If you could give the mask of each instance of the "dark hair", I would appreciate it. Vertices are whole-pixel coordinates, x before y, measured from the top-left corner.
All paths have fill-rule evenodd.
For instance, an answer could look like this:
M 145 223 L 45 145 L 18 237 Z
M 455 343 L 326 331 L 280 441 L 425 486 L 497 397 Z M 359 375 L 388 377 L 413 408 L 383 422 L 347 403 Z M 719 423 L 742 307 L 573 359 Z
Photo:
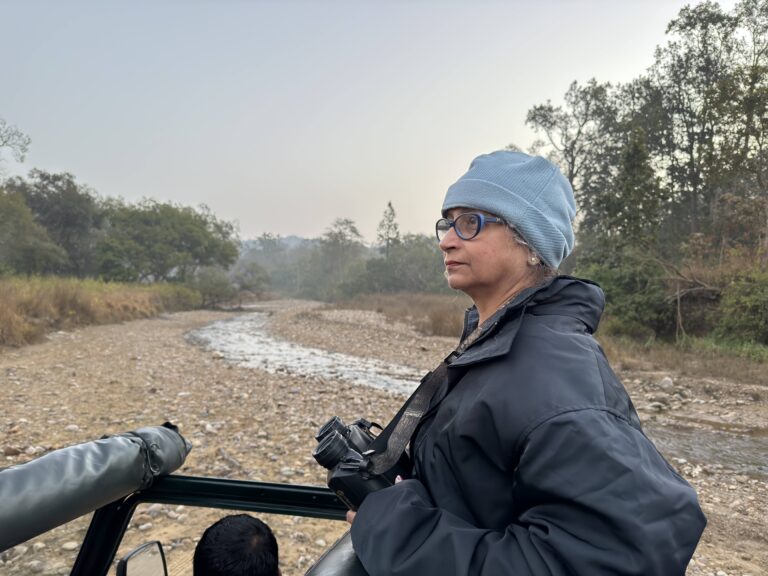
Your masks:
M 278 555 L 278 547 L 277 542 L 269 526 L 257 518 L 246 514 L 238 514 L 224 517 L 206 529 L 196 547 L 193 562 L 193 576 L 279 576 Z

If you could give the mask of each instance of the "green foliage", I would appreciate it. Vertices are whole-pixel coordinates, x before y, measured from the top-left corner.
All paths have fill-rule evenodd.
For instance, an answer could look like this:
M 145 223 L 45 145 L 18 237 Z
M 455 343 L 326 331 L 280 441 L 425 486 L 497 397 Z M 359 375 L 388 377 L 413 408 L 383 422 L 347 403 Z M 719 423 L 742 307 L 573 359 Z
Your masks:
M 102 218 L 102 213 L 98 199 L 89 189 L 76 183 L 73 175 L 65 173 L 54 174 L 35 169 L 31 171 L 27 180 L 19 177 L 8 180 L 5 184 L 7 190 L 21 194 L 36 220 L 46 231 L 52 242 L 65 251 L 66 257 L 57 269 L 58 273 L 83 277 L 94 274 L 94 248 L 99 235 Z
M 768 122 L 768 1 L 742 0 L 728 13 L 712 1 L 684 7 L 666 29 L 670 40 L 656 50 L 653 65 L 642 75 L 623 85 L 601 84 L 594 80 L 569 86 L 561 106 L 548 102 L 530 109 L 526 122 L 546 138 L 535 147 L 558 163 L 572 184 L 579 203 L 576 273 L 594 277 L 603 284 L 607 294 L 609 317 L 605 328 L 640 337 L 705 335 L 717 324 L 719 335 L 753 340 L 764 336 L 758 308 L 761 297 L 744 282 L 730 283 L 736 269 L 756 278 L 768 268 Z
M 438 245 L 434 239 L 425 235 L 407 234 L 395 245 L 391 248 L 389 258 L 372 258 L 366 262 L 365 271 L 357 279 L 356 292 L 384 293 L 401 292 L 450 292 L 443 274 L 444 269 Z
M 0 273 L 33 274 L 47 273 L 58 269 L 67 259 L 64 251 L 51 242 L 45 229 L 34 221 L 34 217 L 20 194 L 0 190 Z
M 687 338 L 683 344 L 683 349 L 687 350 L 694 353 L 698 356 L 723 357 L 730 357 L 743 358 L 753 362 L 765 364 L 768 363 L 768 345 L 763 344 L 750 340 L 740 340 L 710 336 L 711 337 L 697 337 Z M 726 373 L 726 376 L 733 377 L 733 374 Z M 765 374 L 765 368 L 761 369 Z
M 224 269 L 216 266 L 206 266 L 201 268 L 197 271 L 191 284 L 194 289 L 201 294 L 203 307 L 214 307 L 230 300 L 236 295 L 237 290 Z
M 725 288 L 722 295 L 720 320 L 717 329 L 717 335 L 723 340 L 750 341 L 768 346 L 768 273 L 754 272 L 740 275 L 735 278 Z
M 675 326 L 674 306 L 667 300 L 665 283 L 661 280 L 663 273 L 659 266 L 631 249 L 626 249 L 617 253 L 605 255 L 606 259 L 599 262 L 593 262 L 579 267 L 575 273 L 593 280 L 600 284 L 606 295 L 606 312 L 607 320 L 602 329 L 612 334 L 629 336 L 645 340 L 652 338 L 674 334 Z
M 217 220 L 205 207 L 199 210 L 150 200 L 146 200 L 138 205 L 127 205 L 120 202 L 113 202 L 107 207 L 106 216 L 105 235 L 97 246 L 98 271 L 104 279 L 123 281 L 185 281 L 201 266 L 217 265 L 227 267 L 235 261 L 238 252 L 234 229 L 230 224 Z
M 385 248 L 384 237 L 380 235 L 381 249 L 366 249 L 353 221 L 342 219 L 335 220 L 320 239 L 289 243 L 277 236 L 266 234 L 249 243 L 235 266 L 235 270 L 254 262 L 266 272 L 273 290 L 292 296 L 332 301 L 367 293 L 387 293 L 410 292 L 451 293 L 443 275 L 443 266 L 439 248 L 433 237 L 410 234 L 400 236 L 393 208 L 388 204 L 380 231 L 385 230 L 390 241 L 388 252 Z

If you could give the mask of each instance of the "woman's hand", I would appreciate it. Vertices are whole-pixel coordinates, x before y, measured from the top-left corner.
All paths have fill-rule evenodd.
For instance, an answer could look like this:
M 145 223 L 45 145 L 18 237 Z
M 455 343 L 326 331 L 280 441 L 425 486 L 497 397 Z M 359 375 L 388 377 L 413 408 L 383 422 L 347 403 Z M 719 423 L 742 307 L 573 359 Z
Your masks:
M 353 523 L 356 516 L 356 511 L 350 510 L 349 509 L 346 513 L 346 520 L 350 525 Z M 401 476 L 399 474 L 395 479 L 395 484 L 397 484 L 403 480 Z

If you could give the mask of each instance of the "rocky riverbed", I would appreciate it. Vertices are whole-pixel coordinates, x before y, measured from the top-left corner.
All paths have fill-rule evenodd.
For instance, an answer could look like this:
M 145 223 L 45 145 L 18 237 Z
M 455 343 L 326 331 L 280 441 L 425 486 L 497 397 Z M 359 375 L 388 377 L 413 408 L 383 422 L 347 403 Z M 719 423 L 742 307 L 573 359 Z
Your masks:
M 52 335 L 44 344 L 0 351 L 0 392 L 4 401 L 0 417 L 0 454 L 6 467 L 61 447 L 170 419 L 195 446 L 180 473 L 306 484 L 324 485 L 324 473 L 311 457 L 316 428 L 334 414 L 350 421 L 360 416 L 386 423 L 404 399 L 403 392 L 354 384 L 343 370 L 296 373 L 270 360 L 265 364 L 235 363 L 198 333 L 203 326 L 236 316 L 228 313 L 188 312 L 118 325 L 100 326 Z M 649 433 L 670 461 L 696 488 L 710 523 L 688 571 L 688 575 L 768 575 L 768 456 L 763 449 L 768 435 L 768 389 L 743 383 L 688 377 L 652 369 L 620 372 Z M 268 315 L 261 329 L 272 338 L 315 350 L 312 354 L 334 353 L 411 369 L 415 374 L 433 367 L 453 346 L 453 339 L 424 337 L 405 324 L 387 324 L 379 313 L 324 308 L 312 303 L 283 301 L 261 305 L 257 310 Z M 173 574 L 188 574 L 193 547 L 202 530 L 224 512 L 186 507 L 151 505 L 137 510 L 122 551 L 154 538 L 164 542 Z M 86 517 L 0 554 L 0 574 L 67 574 L 88 521 Z M 346 528 L 345 523 L 286 516 L 262 515 L 277 533 L 284 575 L 299 576 Z

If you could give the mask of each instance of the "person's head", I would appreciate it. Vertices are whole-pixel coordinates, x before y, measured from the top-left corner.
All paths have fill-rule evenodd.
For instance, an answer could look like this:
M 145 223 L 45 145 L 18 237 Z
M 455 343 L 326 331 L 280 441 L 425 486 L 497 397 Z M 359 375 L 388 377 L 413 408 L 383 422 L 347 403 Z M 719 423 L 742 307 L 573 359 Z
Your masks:
M 437 231 L 446 264 L 446 275 L 451 286 L 467 293 L 477 302 L 489 295 L 516 291 L 535 285 L 556 274 L 558 266 L 573 248 L 574 238 L 572 223 L 576 211 L 572 188 L 556 167 L 546 159 L 512 151 L 498 151 L 475 158 L 467 173 L 448 189 L 442 208 L 444 219 L 438 220 Z
M 193 562 L 193 576 L 280 576 L 277 542 L 270 528 L 261 520 L 246 514 L 238 514 L 224 517 L 206 529 L 196 547 Z

